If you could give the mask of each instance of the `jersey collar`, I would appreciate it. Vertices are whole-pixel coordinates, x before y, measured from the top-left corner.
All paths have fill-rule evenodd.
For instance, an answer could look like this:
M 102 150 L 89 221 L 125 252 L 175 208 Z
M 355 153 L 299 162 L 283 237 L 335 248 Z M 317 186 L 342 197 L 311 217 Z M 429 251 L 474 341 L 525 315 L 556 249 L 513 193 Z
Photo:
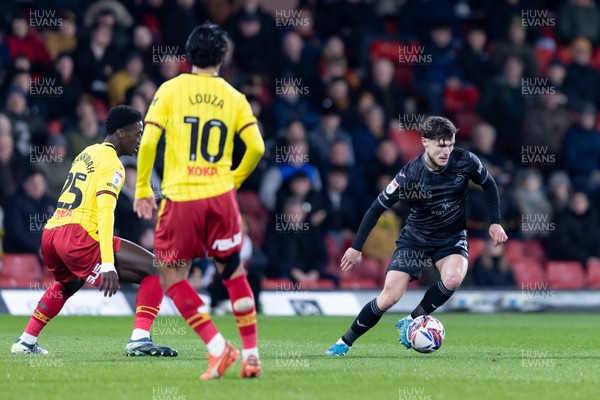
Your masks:
M 115 146 L 111 143 L 107 142 L 104 142 L 101 144 L 112 148 L 116 151 L 116 150 Z

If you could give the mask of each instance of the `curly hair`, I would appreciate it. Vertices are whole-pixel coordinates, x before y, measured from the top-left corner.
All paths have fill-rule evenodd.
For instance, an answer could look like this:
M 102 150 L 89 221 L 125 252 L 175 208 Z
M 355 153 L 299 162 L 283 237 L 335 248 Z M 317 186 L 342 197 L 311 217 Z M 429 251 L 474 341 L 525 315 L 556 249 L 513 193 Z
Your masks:
M 448 119 L 444 117 L 438 116 L 429 116 L 424 122 L 424 126 L 420 133 L 423 138 L 440 141 L 451 140 L 453 136 L 458 130 L 452 122 Z
M 228 34 L 218 26 L 207 21 L 201 25 L 197 26 L 188 37 L 186 44 L 186 50 L 189 61 L 195 66 L 200 68 L 215 67 L 223 62 L 228 46 Z
M 142 120 L 142 114 L 138 111 L 130 106 L 124 105 L 120 105 L 111 109 L 106 120 L 106 129 L 109 134 L 114 134 L 117 130 Z

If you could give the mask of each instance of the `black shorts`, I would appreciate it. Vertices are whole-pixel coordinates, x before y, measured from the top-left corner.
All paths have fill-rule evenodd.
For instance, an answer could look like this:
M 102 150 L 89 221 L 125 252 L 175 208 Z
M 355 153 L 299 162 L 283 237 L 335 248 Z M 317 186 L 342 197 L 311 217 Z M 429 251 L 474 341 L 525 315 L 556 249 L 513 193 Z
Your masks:
M 411 276 L 411 281 L 418 279 L 422 270 L 429 268 L 435 268 L 435 264 L 440 260 L 449 255 L 454 254 L 459 254 L 469 260 L 467 236 L 463 234 L 452 236 L 439 242 L 434 245 L 426 242 L 417 241 L 412 238 L 403 231 L 399 239 L 396 241 L 397 247 L 389 264 L 386 271 L 399 271 L 407 273 Z

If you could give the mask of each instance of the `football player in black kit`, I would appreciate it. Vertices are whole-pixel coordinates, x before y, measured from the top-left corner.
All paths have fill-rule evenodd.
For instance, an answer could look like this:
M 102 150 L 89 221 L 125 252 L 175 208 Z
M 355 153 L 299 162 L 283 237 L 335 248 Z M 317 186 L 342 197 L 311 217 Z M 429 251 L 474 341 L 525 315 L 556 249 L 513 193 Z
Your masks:
M 465 212 L 466 193 L 469 179 L 483 188 L 491 222 L 489 234 L 495 246 L 505 242 L 508 238 L 500 223 L 499 197 L 496 184 L 493 178 L 475 155 L 463 149 L 454 148 L 456 128 L 448 119 L 436 115 L 426 119 L 421 134 L 425 152 L 405 165 L 402 169 L 374 201 L 364 216 L 352 246 L 345 253 L 341 261 L 341 269 L 346 272 L 360 262 L 362 246 L 382 213 L 400 200 L 407 201 L 410 206 L 410 212 L 399 238 L 396 242 L 397 246 L 387 270 L 384 287 L 379 296 L 365 305 L 345 334 L 324 353 L 328 356 L 344 356 L 357 339 L 377 324 L 383 314 L 401 299 L 410 281 L 418 278 L 421 270 L 429 266 L 438 268 L 441 279 L 427 290 L 421 302 L 410 314 L 399 321 L 396 326 L 400 332 L 400 341 L 407 349 L 411 347 L 406 333 L 412 319 L 422 315 L 429 315 L 446 302 L 463 281 L 468 267 L 468 251 Z

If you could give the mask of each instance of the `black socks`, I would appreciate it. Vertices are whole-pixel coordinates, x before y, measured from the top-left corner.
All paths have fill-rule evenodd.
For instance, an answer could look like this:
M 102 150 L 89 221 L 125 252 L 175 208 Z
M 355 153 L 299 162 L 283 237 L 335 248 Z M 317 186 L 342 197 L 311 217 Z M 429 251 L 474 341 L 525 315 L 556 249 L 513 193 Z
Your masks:
M 349 329 L 342 337 L 343 342 L 350 346 L 361 336 L 378 323 L 385 311 L 380 310 L 377 305 L 376 298 L 365 305 L 358 315 Z
M 454 291 L 447 289 L 444 285 L 441 280 L 436 283 L 428 289 L 425 294 L 420 304 L 415 308 L 411 314 L 411 316 L 413 319 L 419 316 L 424 315 L 428 315 L 432 313 L 441 306 L 453 295 Z

